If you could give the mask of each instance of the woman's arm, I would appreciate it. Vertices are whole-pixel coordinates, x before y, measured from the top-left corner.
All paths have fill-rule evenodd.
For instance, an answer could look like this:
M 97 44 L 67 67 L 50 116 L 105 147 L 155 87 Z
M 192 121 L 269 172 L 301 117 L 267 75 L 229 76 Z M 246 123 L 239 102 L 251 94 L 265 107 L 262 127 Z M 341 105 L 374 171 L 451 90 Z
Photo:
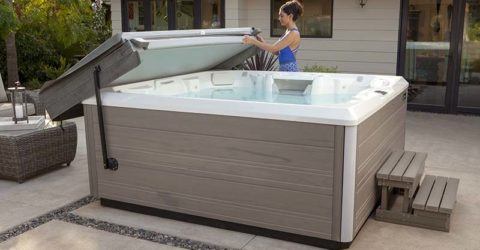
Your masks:
M 251 36 L 244 36 L 243 43 L 245 44 L 249 44 L 254 45 L 264 50 L 268 51 L 272 53 L 277 53 L 282 49 L 292 44 L 299 35 L 295 32 L 290 32 L 288 35 L 274 44 L 269 44 L 265 42 L 262 42 L 258 40 Z

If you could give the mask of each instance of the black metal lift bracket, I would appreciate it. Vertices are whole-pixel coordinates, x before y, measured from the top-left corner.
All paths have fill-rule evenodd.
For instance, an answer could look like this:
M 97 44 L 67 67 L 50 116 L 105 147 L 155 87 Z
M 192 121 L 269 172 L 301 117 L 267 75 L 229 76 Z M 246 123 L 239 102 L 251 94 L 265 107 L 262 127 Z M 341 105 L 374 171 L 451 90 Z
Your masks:
M 103 162 L 104 168 L 114 171 L 118 170 L 118 163 L 117 159 L 108 157 L 106 142 L 105 128 L 103 118 L 103 110 L 101 98 L 100 87 L 100 78 L 101 66 L 97 65 L 94 70 L 94 76 L 95 92 L 97 107 L 98 118 L 100 134 L 101 144 L 102 148 Z

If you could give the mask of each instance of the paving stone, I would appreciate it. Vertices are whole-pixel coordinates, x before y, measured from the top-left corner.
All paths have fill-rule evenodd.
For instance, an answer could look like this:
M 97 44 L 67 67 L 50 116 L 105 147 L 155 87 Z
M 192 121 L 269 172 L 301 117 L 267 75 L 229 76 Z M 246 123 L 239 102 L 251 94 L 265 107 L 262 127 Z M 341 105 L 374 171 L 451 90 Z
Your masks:
M 23 250 L 43 250 L 62 250 L 66 249 L 73 250 L 77 249 L 82 250 L 87 249 L 91 250 L 100 249 L 114 249 L 118 250 L 148 249 L 168 250 L 181 249 L 174 247 L 160 244 L 144 240 L 138 239 L 98 230 L 74 224 L 56 220 L 53 220 L 21 235 L 4 242 L 0 244 L 0 249 Z
M 154 231 L 189 239 L 196 240 L 222 246 L 234 248 L 240 248 L 245 245 L 254 237 L 253 235 L 215 228 L 173 220 L 130 212 L 112 208 L 102 207 L 98 201 L 80 208 L 73 213 L 84 217 L 107 221 L 122 225 L 126 225 L 130 226 Z

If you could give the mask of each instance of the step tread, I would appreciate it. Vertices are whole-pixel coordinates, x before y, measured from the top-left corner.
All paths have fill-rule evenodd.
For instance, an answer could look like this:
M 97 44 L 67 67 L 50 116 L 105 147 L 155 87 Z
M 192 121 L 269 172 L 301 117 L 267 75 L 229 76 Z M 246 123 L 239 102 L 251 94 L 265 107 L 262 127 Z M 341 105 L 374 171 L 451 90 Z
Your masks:
M 420 179 L 423 173 L 425 165 L 425 161 L 427 157 L 427 153 L 421 153 L 417 152 L 414 157 L 410 165 L 402 177 L 402 181 L 409 182 L 415 182 L 415 180 Z
M 439 208 L 443 195 L 447 183 L 448 177 L 438 176 L 437 177 L 433 186 L 425 208 L 426 211 L 437 212 Z
M 414 209 L 425 210 L 425 207 L 432 189 L 433 185 L 435 181 L 435 176 L 430 175 L 426 175 L 413 202 L 412 206 Z
M 446 213 L 450 214 L 453 211 L 456 200 L 459 183 L 459 179 L 455 178 L 448 178 L 447 184 L 445 190 L 442 201 L 439 208 L 439 212 Z
M 410 165 L 411 162 L 415 155 L 415 152 L 407 151 L 406 150 L 402 157 L 398 162 L 397 164 L 390 174 L 389 177 L 390 180 L 402 181 L 403 174 L 404 174 L 407 169 Z
M 377 178 L 380 179 L 388 179 L 390 174 L 404 153 L 404 151 L 394 151 L 388 158 L 387 160 L 380 169 L 377 173 Z

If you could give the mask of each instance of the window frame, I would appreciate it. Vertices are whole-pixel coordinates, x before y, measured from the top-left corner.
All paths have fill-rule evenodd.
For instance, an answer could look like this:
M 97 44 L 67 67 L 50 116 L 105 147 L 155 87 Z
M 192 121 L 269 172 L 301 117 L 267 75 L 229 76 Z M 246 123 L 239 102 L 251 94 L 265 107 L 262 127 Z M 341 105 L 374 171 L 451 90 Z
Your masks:
M 143 1 L 144 8 L 144 12 L 145 31 L 152 31 L 152 27 L 151 22 L 152 18 L 151 13 L 151 0 L 137 0 L 139 1 Z M 168 20 L 168 30 L 176 30 L 176 21 L 174 17 L 175 13 L 175 0 L 168 0 L 167 6 Z M 128 11 L 127 0 L 121 0 L 121 20 L 122 32 L 128 32 Z M 194 11 L 195 15 L 194 22 L 194 29 L 201 29 L 201 20 L 202 16 L 201 3 L 202 0 L 194 0 Z M 225 0 L 220 0 L 221 8 L 221 16 L 220 20 L 221 24 L 220 28 L 225 28 Z
M 331 8 L 332 10 L 331 17 L 330 36 L 325 36 L 309 35 L 305 35 L 301 34 L 301 37 L 304 38 L 333 38 L 333 28 L 334 6 L 334 0 L 331 0 Z M 273 11 L 274 7 L 274 1 L 276 0 L 270 0 L 270 37 L 280 37 L 283 35 L 277 35 L 273 34 L 274 19 L 274 15 Z

